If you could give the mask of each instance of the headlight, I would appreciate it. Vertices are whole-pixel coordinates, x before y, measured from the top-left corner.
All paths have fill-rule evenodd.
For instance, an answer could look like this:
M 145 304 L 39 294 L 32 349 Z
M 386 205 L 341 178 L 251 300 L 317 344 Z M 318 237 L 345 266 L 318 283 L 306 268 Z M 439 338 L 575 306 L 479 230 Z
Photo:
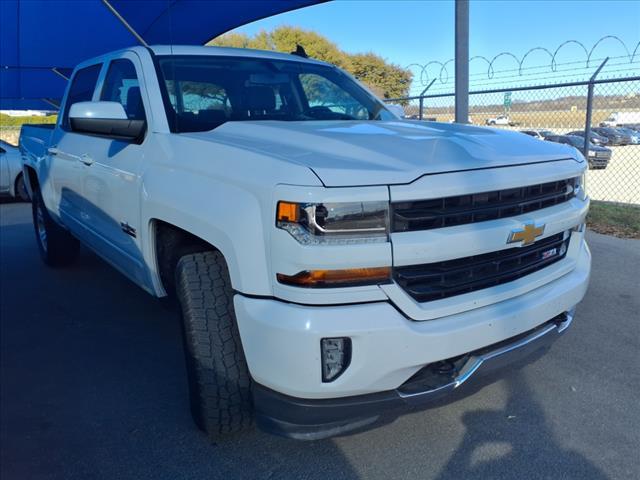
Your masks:
M 389 224 L 389 204 L 384 201 L 310 204 L 279 201 L 277 208 L 276 226 L 289 232 L 296 240 L 305 245 L 324 244 L 344 244 L 386 242 L 388 238 Z

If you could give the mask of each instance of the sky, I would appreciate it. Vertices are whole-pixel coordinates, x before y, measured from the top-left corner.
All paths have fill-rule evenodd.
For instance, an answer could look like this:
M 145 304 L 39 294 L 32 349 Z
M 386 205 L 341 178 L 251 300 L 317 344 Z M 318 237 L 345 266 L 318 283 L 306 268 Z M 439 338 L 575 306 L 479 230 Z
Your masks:
M 235 31 L 253 34 L 263 29 L 270 30 L 281 25 L 292 25 L 317 31 L 337 43 L 340 48 L 351 53 L 372 51 L 404 67 L 415 63 L 423 65 L 431 61 L 445 62 L 454 57 L 454 0 L 409 1 L 401 0 L 335 0 L 330 2 L 283 14 L 246 25 Z M 569 40 L 579 40 L 589 50 L 602 37 L 613 34 L 623 40 L 631 54 L 640 41 L 640 0 L 568 0 L 546 1 L 517 0 L 509 1 L 485 0 L 470 0 L 470 56 L 482 55 L 490 59 L 505 50 L 520 58 L 531 48 L 544 47 L 553 53 L 562 42 Z M 567 73 L 577 75 L 581 67 L 585 75 L 595 69 L 595 64 L 585 69 L 586 54 L 578 45 L 571 43 L 561 49 L 557 58 L 558 63 L 583 61 L 574 67 L 570 65 L 564 68 L 575 70 Z M 627 54 L 625 50 L 616 40 L 606 39 L 596 48 L 592 58 L 617 57 Z M 608 68 L 613 76 L 624 69 L 635 68 L 635 74 L 640 74 L 640 47 L 631 67 L 622 65 L 624 59 L 612 59 Z M 541 51 L 533 51 L 523 65 L 532 67 L 551 64 L 549 55 Z M 470 67 L 472 79 L 486 78 L 487 63 L 481 60 L 474 60 Z M 495 72 L 518 68 L 516 61 L 507 56 L 503 56 L 494 63 Z M 429 78 L 440 74 L 440 67 L 434 64 L 426 70 Z M 544 78 L 550 70 L 543 68 L 539 70 L 539 78 Z M 448 64 L 447 71 L 453 76 L 453 64 Z M 412 67 L 415 75 L 420 72 L 420 67 Z M 534 68 L 526 73 L 536 73 Z

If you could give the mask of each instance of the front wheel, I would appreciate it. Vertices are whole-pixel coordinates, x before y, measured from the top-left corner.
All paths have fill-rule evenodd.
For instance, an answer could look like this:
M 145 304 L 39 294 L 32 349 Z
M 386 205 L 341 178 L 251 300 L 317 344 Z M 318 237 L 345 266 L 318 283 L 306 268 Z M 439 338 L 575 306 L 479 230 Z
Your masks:
M 37 244 L 41 257 L 46 265 L 53 267 L 61 267 L 71 264 L 76 258 L 79 251 L 80 245 L 79 241 L 63 228 L 54 221 L 49 214 L 43 202 L 40 192 L 36 189 L 32 203 L 32 212 Z
M 237 325 L 233 301 L 233 292 L 227 267 L 224 257 L 216 251 L 184 255 L 178 262 L 175 274 L 176 293 L 181 306 L 188 379 L 189 383 L 192 415 L 197 425 L 208 434 L 213 442 L 222 436 L 243 430 L 251 426 L 253 418 L 251 391 L 251 379 L 246 362 Z

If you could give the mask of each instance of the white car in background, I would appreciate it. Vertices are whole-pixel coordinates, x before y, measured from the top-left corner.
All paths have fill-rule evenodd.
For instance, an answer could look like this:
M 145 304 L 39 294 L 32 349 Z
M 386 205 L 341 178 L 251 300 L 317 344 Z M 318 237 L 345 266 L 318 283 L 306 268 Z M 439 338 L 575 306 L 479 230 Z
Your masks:
M 18 147 L 12 145 L 6 142 L 0 140 L 0 195 L 9 195 L 24 201 L 29 201 L 29 196 L 24 184 L 21 159 Z

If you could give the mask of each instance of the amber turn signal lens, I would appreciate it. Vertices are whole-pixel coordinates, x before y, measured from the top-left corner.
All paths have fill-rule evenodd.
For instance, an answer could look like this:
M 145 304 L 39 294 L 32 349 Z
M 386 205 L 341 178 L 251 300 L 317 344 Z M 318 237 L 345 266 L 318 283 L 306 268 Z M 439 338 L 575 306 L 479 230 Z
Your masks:
M 277 274 L 277 279 L 280 283 L 299 287 L 314 288 L 332 288 L 367 285 L 382 283 L 387 283 L 390 279 L 391 271 L 391 267 L 377 267 L 375 268 L 362 268 L 338 270 L 324 270 L 302 271 L 292 276 L 281 274 Z
M 299 204 L 296 203 L 280 201 L 277 208 L 277 221 L 280 222 L 280 221 L 296 223 L 299 221 Z

